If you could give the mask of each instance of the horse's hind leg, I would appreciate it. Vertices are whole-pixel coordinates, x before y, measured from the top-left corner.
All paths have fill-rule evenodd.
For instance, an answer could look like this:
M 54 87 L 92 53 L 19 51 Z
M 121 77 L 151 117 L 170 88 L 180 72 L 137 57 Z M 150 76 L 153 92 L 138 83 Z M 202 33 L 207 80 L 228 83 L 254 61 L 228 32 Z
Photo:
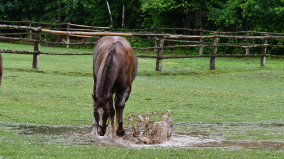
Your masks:
M 132 89 L 129 88 L 127 89 L 121 93 L 116 93 L 115 102 L 116 115 L 117 129 L 116 134 L 121 137 L 122 136 L 125 134 L 125 131 L 123 127 L 123 112 L 125 105 L 126 101 L 127 101 L 130 94 L 130 90 Z
M 94 81 L 93 92 L 93 96 L 96 96 L 96 90 L 97 78 L 95 74 L 93 76 Z
M 112 135 L 113 138 L 115 134 L 115 126 L 114 121 L 115 111 L 113 105 L 113 96 L 112 96 L 109 102 L 110 110 L 110 117 L 112 129 L 112 133 L 111 131 Z
M 125 134 L 125 131 L 123 127 L 123 115 L 124 105 L 120 105 L 116 104 L 115 106 L 116 112 L 116 124 L 117 126 L 116 135 L 121 137 L 122 136 Z

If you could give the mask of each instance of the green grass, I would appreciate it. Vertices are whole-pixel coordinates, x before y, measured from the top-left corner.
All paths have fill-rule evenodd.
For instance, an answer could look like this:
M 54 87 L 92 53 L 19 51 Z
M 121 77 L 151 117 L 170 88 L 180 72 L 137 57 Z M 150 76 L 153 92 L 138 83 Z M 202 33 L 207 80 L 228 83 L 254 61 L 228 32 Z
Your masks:
M 262 128 L 257 126 L 261 124 L 283 124 L 284 104 L 284 59 L 266 59 L 266 67 L 260 67 L 260 58 L 217 58 L 216 70 L 209 70 L 209 58 L 163 60 L 163 67 L 161 72 L 155 72 L 155 59 L 139 59 L 138 75 L 133 84 L 132 92 L 125 109 L 125 117 L 134 113 L 148 113 L 158 111 L 173 110 L 172 118 L 176 126 L 176 130 L 189 132 L 194 131 L 206 131 L 212 134 L 223 133 L 226 140 L 261 140 L 283 141 L 284 135 L 283 127 L 276 127 Z M 17 123 L 33 125 L 57 125 L 84 126 L 92 124 L 92 100 L 91 96 L 93 87 L 92 70 L 92 56 L 70 56 L 40 55 L 39 71 L 32 70 L 32 55 L 25 55 L 7 54 L 3 53 L 4 71 L 2 85 L 0 89 L 0 122 L 5 123 Z M 208 149 L 140 149 L 94 146 L 88 145 L 70 145 L 62 143 L 48 143 L 49 136 L 41 135 L 28 136 L 19 135 L 17 131 L 8 129 L 0 126 L 0 157 L 23 158 L 37 157 L 52 158 L 105 158 L 109 157 L 132 158 L 189 158 L 237 158 L 283 158 L 283 151 L 254 150 Z M 3 43 L 0 43 L 0 49 L 27 50 L 33 50 L 32 46 Z M 93 52 L 89 50 L 41 47 L 42 51 L 57 52 Z M 231 127 L 229 123 L 239 123 L 250 126 Z M 209 124 L 216 124 L 215 129 L 203 126 Z M 179 123 L 187 123 L 190 127 L 179 127 Z M 226 126 L 219 126 L 215 123 L 222 123 Z

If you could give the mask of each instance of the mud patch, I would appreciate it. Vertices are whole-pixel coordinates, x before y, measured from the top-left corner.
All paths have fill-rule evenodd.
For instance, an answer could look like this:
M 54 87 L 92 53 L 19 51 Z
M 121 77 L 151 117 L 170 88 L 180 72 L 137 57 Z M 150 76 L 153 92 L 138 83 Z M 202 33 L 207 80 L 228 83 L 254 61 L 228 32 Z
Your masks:
M 11 127 L 12 130 L 18 130 L 19 134 L 24 135 L 33 135 L 37 134 L 46 135 L 60 136 L 71 135 L 71 136 L 75 134 L 86 134 L 90 132 L 91 132 L 91 127 L 77 127 L 59 126 L 53 126 L 55 127 L 50 126 L 46 126 L 42 125 L 43 126 L 33 125 L 32 126 L 26 125 L 16 125 L 8 124 L 5 126 L 10 127 Z
M 284 141 L 266 140 L 225 140 L 223 134 L 226 133 L 225 129 L 230 127 L 230 129 L 236 130 L 242 127 L 248 127 L 248 130 L 255 126 L 259 126 L 267 128 L 274 127 L 280 128 L 284 129 L 282 124 L 253 124 L 251 125 L 247 123 L 246 124 L 228 123 L 210 123 L 212 124 L 204 123 L 181 123 L 174 125 L 177 130 L 173 132 L 171 138 L 161 144 L 152 144 L 136 143 L 129 139 L 132 135 L 132 127 L 126 127 L 126 134 L 123 138 L 118 137 L 112 138 L 108 129 L 106 136 L 94 138 L 90 133 L 93 127 L 89 126 L 80 127 L 62 126 L 46 126 L 30 125 L 7 123 L 0 123 L 0 127 L 5 127 L 11 130 L 17 131 L 19 134 L 31 137 L 34 137 L 34 135 L 43 135 L 49 140 L 46 142 L 56 143 L 60 143 L 76 145 L 91 145 L 114 146 L 122 147 L 143 148 L 154 148 L 164 147 L 173 148 L 218 148 L 241 149 L 255 149 L 278 150 L 284 150 Z M 212 128 L 222 130 L 222 132 L 212 131 Z M 185 131 L 177 131 L 181 129 Z M 201 131 L 193 131 L 199 129 Z M 185 129 L 186 127 L 189 131 Z
M 167 62 L 164 64 L 170 64 L 179 65 L 183 65 L 185 63 L 181 63 L 171 62 Z

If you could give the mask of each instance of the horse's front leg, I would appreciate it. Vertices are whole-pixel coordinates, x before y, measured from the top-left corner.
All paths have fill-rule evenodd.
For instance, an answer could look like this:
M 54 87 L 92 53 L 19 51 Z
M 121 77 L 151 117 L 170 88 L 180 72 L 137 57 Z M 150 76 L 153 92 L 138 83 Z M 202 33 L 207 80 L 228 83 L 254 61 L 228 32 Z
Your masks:
M 95 137 L 96 137 L 98 133 L 97 134 L 98 126 L 95 118 L 95 114 L 94 116 L 94 120 L 92 124 L 93 129 L 92 130 L 91 134 Z M 97 79 L 95 73 L 94 75 L 94 81 L 93 92 L 92 96 L 94 100 L 94 106 L 95 104 L 96 90 Z
M 130 94 L 131 89 L 129 88 L 127 89 L 121 93 L 116 93 L 115 101 L 116 117 L 117 128 L 116 132 L 117 136 L 124 136 L 125 132 L 124 128 L 123 127 L 123 112 L 125 105 L 125 104 L 127 101 Z
M 93 128 L 91 134 L 95 137 L 97 137 L 98 132 L 97 134 L 98 127 L 97 123 L 95 117 L 92 125 Z

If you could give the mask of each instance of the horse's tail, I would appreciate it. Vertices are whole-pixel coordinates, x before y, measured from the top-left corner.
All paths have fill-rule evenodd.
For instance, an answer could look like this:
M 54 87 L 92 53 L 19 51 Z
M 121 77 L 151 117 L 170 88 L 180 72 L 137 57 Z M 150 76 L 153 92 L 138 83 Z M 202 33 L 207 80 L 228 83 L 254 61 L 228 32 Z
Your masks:
M 109 46 L 108 46 L 107 50 L 108 50 L 107 60 L 106 58 L 105 67 L 107 68 L 112 65 L 114 55 L 115 57 L 119 48 L 117 47 L 119 47 L 123 44 L 121 42 L 117 41 L 113 43 Z
M 119 72 L 115 71 L 117 67 L 117 63 L 114 60 L 114 58 L 117 54 L 117 49 L 118 43 L 122 44 L 119 42 L 115 42 L 111 44 L 107 47 L 107 56 L 105 60 L 103 69 L 102 74 L 103 84 L 102 82 L 103 88 L 107 88 L 110 83 L 112 78 L 116 78 L 116 77 L 118 73 Z M 105 89 L 106 91 L 108 90 L 106 89 Z
M 2 61 L 2 57 L 0 52 L 0 85 L 1 87 L 2 74 L 3 66 Z

